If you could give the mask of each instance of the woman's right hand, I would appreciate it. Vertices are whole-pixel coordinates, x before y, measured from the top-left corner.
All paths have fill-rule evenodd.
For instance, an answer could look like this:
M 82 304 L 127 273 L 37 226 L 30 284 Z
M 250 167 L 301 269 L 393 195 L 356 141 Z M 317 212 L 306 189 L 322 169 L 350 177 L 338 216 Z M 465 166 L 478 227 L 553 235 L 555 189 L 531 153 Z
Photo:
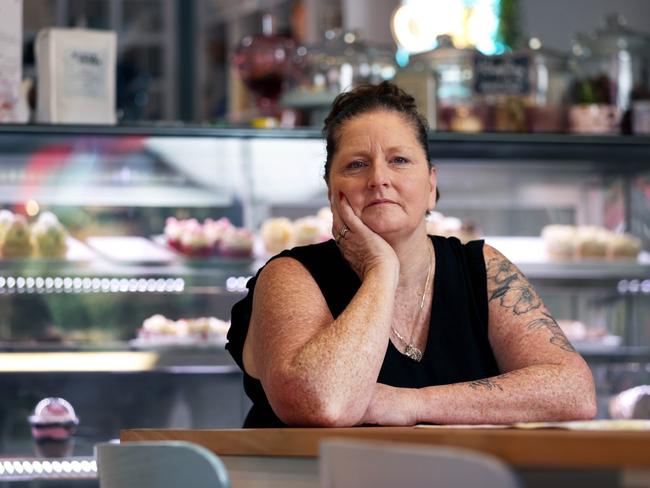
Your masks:
M 396 254 L 393 249 L 382 237 L 367 226 L 363 222 L 354 212 L 346 197 L 343 193 L 339 193 L 338 198 L 332 197 L 332 206 L 333 218 L 332 233 L 343 255 L 363 282 L 372 272 L 387 273 L 394 282 L 396 287 L 399 274 L 400 264 Z M 343 228 L 348 228 L 348 232 L 342 232 Z

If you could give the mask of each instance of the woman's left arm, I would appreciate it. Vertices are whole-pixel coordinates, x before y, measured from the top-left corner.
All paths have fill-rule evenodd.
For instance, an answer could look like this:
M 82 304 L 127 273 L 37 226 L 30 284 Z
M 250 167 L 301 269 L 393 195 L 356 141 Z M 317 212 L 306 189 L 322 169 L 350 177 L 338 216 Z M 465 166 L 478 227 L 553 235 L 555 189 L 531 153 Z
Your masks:
M 518 268 L 492 246 L 484 245 L 484 255 L 486 263 L 489 317 L 489 340 L 502 375 L 469 382 L 415 389 L 396 388 L 378 383 L 363 422 L 384 425 L 411 425 L 417 423 L 433 423 L 448 424 L 507 423 L 527 421 L 556 421 L 594 418 L 596 411 L 595 389 L 591 371 L 580 355 L 576 352 L 531 285 Z

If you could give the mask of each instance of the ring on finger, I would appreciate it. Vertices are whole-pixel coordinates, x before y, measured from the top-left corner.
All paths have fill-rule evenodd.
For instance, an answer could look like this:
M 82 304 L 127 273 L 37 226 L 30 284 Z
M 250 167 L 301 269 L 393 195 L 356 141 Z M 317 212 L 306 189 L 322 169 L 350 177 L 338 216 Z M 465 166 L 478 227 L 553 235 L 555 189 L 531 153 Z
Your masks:
M 349 228 L 344 224 L 342 228 L 340 229 L 339 234 L 339 238 L 345 238 L 346 234 L 349 232 Z

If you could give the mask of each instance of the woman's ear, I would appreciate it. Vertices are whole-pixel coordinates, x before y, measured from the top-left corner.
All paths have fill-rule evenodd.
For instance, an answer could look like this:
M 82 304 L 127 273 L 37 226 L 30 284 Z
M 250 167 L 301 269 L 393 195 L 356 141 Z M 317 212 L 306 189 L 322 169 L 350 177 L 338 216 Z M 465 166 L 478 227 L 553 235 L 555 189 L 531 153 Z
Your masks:
M 437 168 L 433 165 L 429 172 L 429 179 L 430 189 L 428 199 L 428 204 L 427 209 L 430 211 L 434 210 L 436 206 L 438 193 L 437 190 Z

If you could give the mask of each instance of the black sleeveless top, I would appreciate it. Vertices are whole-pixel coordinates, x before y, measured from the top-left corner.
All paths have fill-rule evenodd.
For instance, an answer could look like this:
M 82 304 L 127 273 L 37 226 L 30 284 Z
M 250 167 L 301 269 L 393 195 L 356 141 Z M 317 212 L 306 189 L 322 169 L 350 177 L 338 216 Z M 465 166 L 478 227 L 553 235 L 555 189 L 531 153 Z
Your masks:
M 458 239 L 432 236 L 435 253 L 434 291 L 427 344 L 421 362 L 415 362 L 399 352 L 390 341 L 377 381 L 395 387 L 417 388 L 475 380 L 500 374 L 488 338 L 488 315 L 486 270 L 483 254 L 483 241 L 473 241 L 463 246 Z M 334 240 L 319 244 L 297 247 L 274 256 L 295 258 L 310 272 L 324 296 L 334 319 L 346 308 L 361 285 L 361 281 L 342 256 Z M 260 381 L 245 373 L 243 363 L 243 348 L 250 322 L 254 289 L 259 272 L 247 284 L 249 291 L 246 297 L 232 307 L 231 326 L 226 347 L 244 373 L 244 388 L 253 405 L 244 423 L 245 428 L 278 427 L 286 426 L 273 412 Z

